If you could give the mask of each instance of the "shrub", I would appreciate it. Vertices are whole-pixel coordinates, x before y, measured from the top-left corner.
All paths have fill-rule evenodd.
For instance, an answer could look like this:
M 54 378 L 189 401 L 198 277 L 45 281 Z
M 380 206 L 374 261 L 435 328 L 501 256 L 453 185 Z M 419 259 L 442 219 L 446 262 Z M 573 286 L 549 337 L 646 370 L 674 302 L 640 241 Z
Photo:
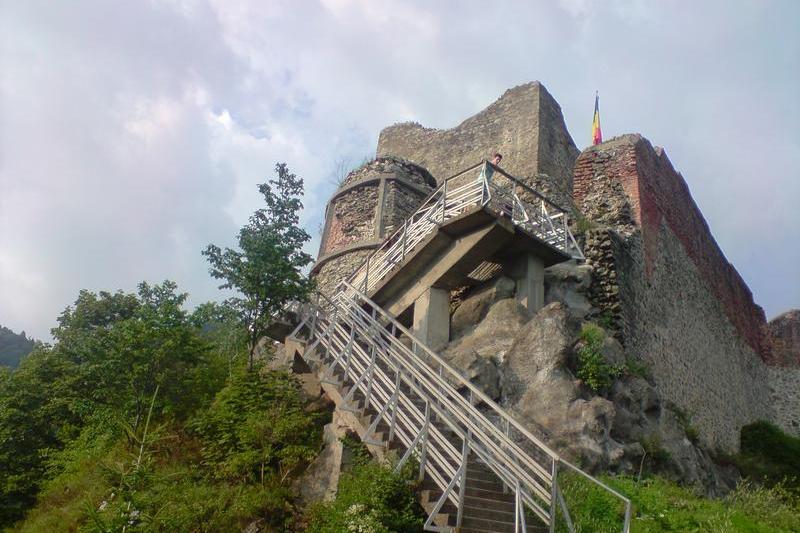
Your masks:
M 577 375 L 594 393 L 599 393 L 608 389 L 612 384 L 624 371 L 624 367 L 610 365 L 606 360 L 601 350 L 602 345 L 605 338 L 605 332 L 598 325 L 587 323 L 582 326 L 580 336 L 581 344 L 578 350 L 578 364 Z
M 741 431 L 741 443 L 739 456 L 735 459 L 743 475 L 753 480 L 772 486 L 782 483 L 787 489 L 800 495 L 800 439 L 786 434 L 777 427 L 767 422 L 760 421 L 743 427 Z
M 287 373 L 266 371 L 256 368 L 252 370 L 243 369 L 236 371 L 225 387 L 217 395 L 211 407 L 194 421 L 191 426 L 202 442 L 203 463 L 220 479 L 265 483 L 268 477 L 277 476 L 279 483 L 283 483 L 295 469 L 314 458 L 321 444 L 321 432 L 318 415 L 307 411 L 296 379 Z
M 307 531 L 311 533 L 340 533 L 345 531 L 382 533 L 386 532 L 409 533 L 421 531 L 424 520 L 422 511 L 410 483 L 413 476 L 411 468 L 396 474 L 392 470 L 373 461 L 364 463 L 356 462 L 351 473 L 342 473 L 336 499 L 332 502 L 315 506 L 310 513 L 310 520 Z

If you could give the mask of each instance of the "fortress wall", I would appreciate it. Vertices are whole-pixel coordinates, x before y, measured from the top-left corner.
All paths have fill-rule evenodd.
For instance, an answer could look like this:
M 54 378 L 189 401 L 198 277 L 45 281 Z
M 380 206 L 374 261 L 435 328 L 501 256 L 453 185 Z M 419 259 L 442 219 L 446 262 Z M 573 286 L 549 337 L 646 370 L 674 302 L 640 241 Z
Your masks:
M 789 433 L 800 436 L 800 367 L 789 367 L 769 366 L 768 370 L 770 397 L 774 412 L 774 423 Z
M 665 398 L 692 415 L 692 422 L 700 431 L 700 438 L 708 445 L 730 451 L 737 450 L 740 426 L 759 419 L 773 419 L 769 389 L 768 367 L 762 363 L 770 358 L 769 346 L 764 336 L 765 324 L 763 311 L 753 302 L 751 293 L 735 270 L 727 261 L 714 240 L 682 177 L 675 171 L 663 152 L 637 134 L 615 139 L 584 151 L 576 162 L 574 190 L 576 204 L 591 218 L 611 227 L 618 237 L 612 239 L 614 260 L 613 279 L 618 288 L 620 308 L 619 320 L 626 352 L 645 361 L 650 368 L 658 389 Z
M 539 82 L 533 82 L 507 90 L 498 100 L 482 111 L 453 128 L 445 130 L 426 128 L 416 123 L 402 123 L 385 128 L 380 134 L 377 151 L 378 156 L 394 155 L 408 159 L 428 169 L 439 182 L 499 152 L 504 156 L 501 166 L 512 175 L 522 178 L 533 178 L 538 174 L 547 174 L 552 182 L 550 188 L 570 192 L 572 185 L 572 167 L 579 152 L 566 129 L 560 106 Z
M 376 209 L 379 191 L 376 183 L 351 190 L 339 197 L 329 208 L 333 210 L 328 217 L 328 222 L 320 252 L 320 257 L 324 256 L 357 242 L 367 241 L 376 238 Z
M 658 230 L 659 246 L 654 255 L 647 257 L 645 240 L 640 232 L 635 232 L 618 244 L 616 269 L 619 289 L 622 331 L 626 353 L 645 361 L 651 371 L 658 390 L 667 399 L 691 415 L 691 422 L 699 429 L 701 441 L 712 447 L 731 451 L 738 450 L 740 427 L 757 420 L 773 419 L 769 396 L 767 368 L 756 353 L 739 335 L 735 326 L 727 318 L 724 305 L 708 285 L 678 236 L 663 221 Z
M 722 304 L 727 317 L 735 326 L 740 336 L 766 361 L 770 361 L 771 353 L 766 330 L 766 319 L 762 308 L 754 303 L 752 293 L 736 270 L 727 260 L 714 239 L 706 222 L 694 201 L 682 176 L 675 170 L 663 150 L 654 147 L 645 139 L 638 135 L 627 135 L 586 150 L 576 163 L 574 194 L 576 202 L 580 203 L 593 186 L 593 177 L 599 175 L 611 176 L 622 185 L 629 200 L 634 221 L 641 228 L 644 245 L 645 271 L 648 278 L 652 276 L 654 261 L 659 245 L 659 227 L 663 221 L 679 240 L 706 283 Z

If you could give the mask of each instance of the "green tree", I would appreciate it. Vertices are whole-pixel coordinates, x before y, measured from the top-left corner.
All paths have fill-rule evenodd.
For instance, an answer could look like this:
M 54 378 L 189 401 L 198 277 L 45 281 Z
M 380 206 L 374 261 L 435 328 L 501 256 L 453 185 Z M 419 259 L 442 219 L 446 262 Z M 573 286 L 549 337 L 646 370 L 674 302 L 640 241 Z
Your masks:
M 285 163 L 278 163 L 275 168 L 276 178 L 258 186 L 267 206 L 255 211 L 238 235 L 239 250 L 228 248 L 223 250 L 212 243 L 202 252 L 211 265 L 209 271 L 214 278 L 224 280 L 221 289 L 233 289 L 241 295 L 228 299 L 227 304 L 237 311 L 239 318 L 248 331 L 249 361 L 250 367 L 258 341 L 265 335 L 270 324 L 290 301 L 305 299 L 310 288 L 310 281 L 300 271 L 313 261 L 310 255 L 302 251 L 302 247 L 310 238 L 309 234 L 299 226 L 299 213 L 302 208 L 303 180 L 290 173 Z

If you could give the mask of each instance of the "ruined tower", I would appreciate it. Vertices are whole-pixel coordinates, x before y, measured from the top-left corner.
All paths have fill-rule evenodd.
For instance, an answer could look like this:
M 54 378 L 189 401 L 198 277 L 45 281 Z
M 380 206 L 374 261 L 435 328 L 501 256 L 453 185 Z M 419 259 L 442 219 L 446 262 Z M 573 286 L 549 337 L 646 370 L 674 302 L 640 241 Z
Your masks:
M 490 159 L 495 151 L 503 154 L 502 166 L 507 171 L 564 206 L 570 205 L 572 186 L 572 170 L 579 152 L 566 128 L 560 106 L 540 82 L 534 81 L 509 89 L 496 101 L 483 110 L 451 129 L 441 130 L 424 127 L 416 123 L 402 123 L 387 127 L 380 133 L 377 152 L 378 156 L 394 155 L 408 159 L 428 169 L 439 183 L 450 176 L 477 163 L 482 159 Z
M 325 223 L 318 259 L 311 272 L 323 293 L 332 294 L 340 281 L 349 277 L 375 248 L 413 213 L 434 188 L 435 180 L 427 170 L 413 163 L 394 157 L 380 157 L 349 173 L 327 204 Z

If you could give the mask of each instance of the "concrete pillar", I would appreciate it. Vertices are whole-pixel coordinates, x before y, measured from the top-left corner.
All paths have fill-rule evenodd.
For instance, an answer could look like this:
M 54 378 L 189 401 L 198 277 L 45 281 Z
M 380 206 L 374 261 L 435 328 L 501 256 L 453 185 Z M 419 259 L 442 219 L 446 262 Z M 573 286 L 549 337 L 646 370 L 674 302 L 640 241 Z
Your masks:
M 432 349 L 437 351 L 444 347 L 449 341 L 449 313 L 450 309 L 449 302 L 449 291 L 435 288 L 429 288 L 414 302 L 413 315 L 413 333 L 425 344 Z
M 544 264 L 539 258 L 531 254 L 526 254 L 524 257 L 520 258 L 514 268 L 513 275 L 516 282 L 516 297 L 518 302 L 529 310 L 533 314 L 544 306 Z

